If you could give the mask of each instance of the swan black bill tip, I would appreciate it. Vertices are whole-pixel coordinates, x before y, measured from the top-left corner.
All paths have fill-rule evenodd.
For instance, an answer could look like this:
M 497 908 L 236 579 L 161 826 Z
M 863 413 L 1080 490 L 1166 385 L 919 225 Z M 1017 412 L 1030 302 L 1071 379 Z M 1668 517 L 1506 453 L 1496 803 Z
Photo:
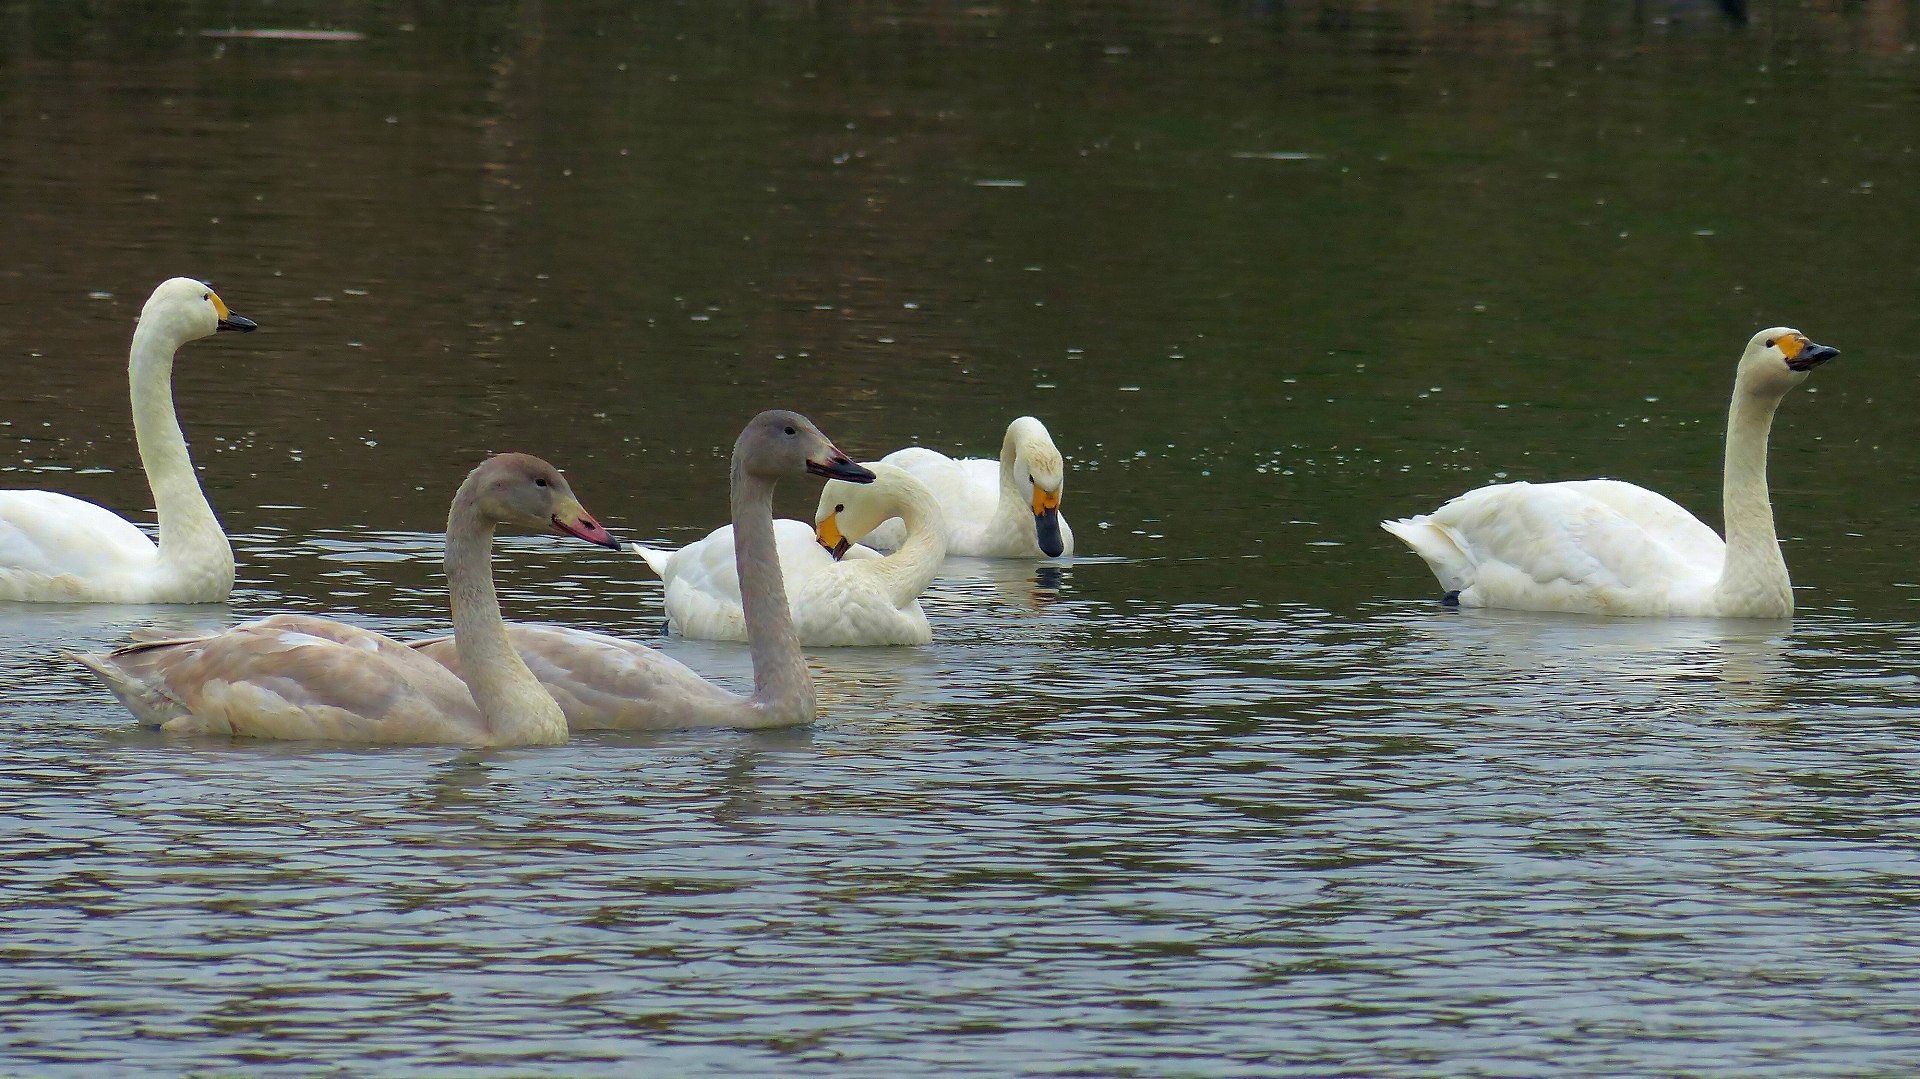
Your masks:
M 238 332 L 252 332 L 258 328 L 258 324 L 251 319 L 229 312 L 227 316 L 219 320 L 217 324 L 217 332 L 225 331 Z
M 1460 592 L 1456 590 L 1446 592 L 1440 601 L 1443 606 L 1458 608 L 1460 605 Z
M 1064 545 L 1060 529 L 1060 517 L 1057 509 L 1050 509 L 1036 515 L 1036 540 L 1041 551 L 1048 557 L 1058 557 L 1063 553 Z
M 826 464 L 809 459 L 805 467 L 809 473 L 829 479 L 837 479 L 860 484 L 872 483 L 876 478 L 875 474 L 852 460 L 844 454 L 836 451 Z
M 1798 352 L 1794 358 L 1787 363 L 1793 371 L 1805 372 L 1832 360 L 1840 354 L 1839 349 L 1829 346 L 1809 343 Z

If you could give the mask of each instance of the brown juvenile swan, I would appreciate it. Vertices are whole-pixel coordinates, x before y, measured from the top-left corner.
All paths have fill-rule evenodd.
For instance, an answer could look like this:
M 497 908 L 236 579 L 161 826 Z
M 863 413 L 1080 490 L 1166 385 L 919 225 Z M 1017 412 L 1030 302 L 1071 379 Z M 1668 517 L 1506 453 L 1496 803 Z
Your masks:
M 684 665 L 645 646 L 611 636 L 564 627 L 518 624 L 508 627 L 512 643 L 544 687 L 558 701 L 571 729 L 653 729 L 706 726 L 761 728 L 812 723 L 817 711 L 814 689 L 799 647 L 780 569 L 772 513 L 772 493 L 777 480 L 812 475 L 861 483 L 871 483 L 875 476 L 842 453 L 812 422 L 792 411 L 771 410 L 754 417 L 736 440 L 732 457 L 731 492 L 736 562 L 755 678 L 754 694 L 745 698 L 714 685 Z M 457 671 L 465 668 L 465 658 L 443 638 L 415 643 L 414 647 Z
M 289 739 L 320 739 L 381 743 L 447 743 L 486 746 L 563 743 L 569 733 L 563 714 L 509 644 L 491 575 L 490 544 L 497 525 L 554 531 L 618 550 L 618 543 L 584 510 L 557 469 L 534 456 L 508 453 L 488 460 L 468 475 L 453 501 L 448 523 L 445 560 L 456 648 L 473 676 L 465 681 L 406 645 L 374 632 L 316 616 L 280 615 L 237 626 L 214 635 L 135 644 L 109 653 L 71 656 L 92 669 L 139 719 L 169 731 Z

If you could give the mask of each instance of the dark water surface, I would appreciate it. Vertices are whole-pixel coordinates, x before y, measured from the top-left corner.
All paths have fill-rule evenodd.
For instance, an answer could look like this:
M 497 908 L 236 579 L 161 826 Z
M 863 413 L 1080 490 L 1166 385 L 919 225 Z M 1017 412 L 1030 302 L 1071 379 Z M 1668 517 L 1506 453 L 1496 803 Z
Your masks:
M 148 289 L 174 273 L 208 277 L 262 332 L 190 345 L 176 375 L 182 422 L 243 563 L 232 607 L 0 609 L 0 1072 L 250 1071 L 903 1075 L 1902 1075 L 1920 1058 L 1919 570 L 1913 565 L 1920 412 L 1910 406 L 1920 219 L 1918 11 L 1902 2 L 1755 5 L 1743 26 L 1709 3 L 859 4 L 224 3 L 131 9 L 0 1 L 0 483 L 59 488 L 150 519 L 125 405 L 125 341 Z M 569 469 L 584 500 L 627 538 L 683 543 L 722 521 L 726 447 L 749 414 L 775 404 L 804 410 L 857 456 L 915 443 L 987 453 L 1015 414 L 1043 416 L 1072 465 L 1065 506 L 1088 557 L 1053 569 L 956 559 L 929 599 L 933 646 L 813 652 L 826 714 L 810 731 L 590 736 L 565 747 L 492 752 L 176 740 L 144 732 L 57 652 L 285 610 L 330 611 L 402 635 L 445 625 L 437 539 L 452 487 L 489 450 L 532 450 Z M 1440 609 L 1424 567 L 1374 525 L 1496 478 L 1627 477 L 1717 519 L 1719 437 L 1734 361 L 1748 333 L 1781 322 L 1845 351 L 1784 405 L 1773 438 L 1774 497 L 1802 607 L 1791 624 L 1589 620 Z M 508 611 L 639 636 L 736 685 L 749 674 L 742 648 L 661 638 L 660 588 L 634 559 L 539 538 L 510 539 L 499 566 Z M 212 39 L 202 29 L 353 29 L 360 42 Z

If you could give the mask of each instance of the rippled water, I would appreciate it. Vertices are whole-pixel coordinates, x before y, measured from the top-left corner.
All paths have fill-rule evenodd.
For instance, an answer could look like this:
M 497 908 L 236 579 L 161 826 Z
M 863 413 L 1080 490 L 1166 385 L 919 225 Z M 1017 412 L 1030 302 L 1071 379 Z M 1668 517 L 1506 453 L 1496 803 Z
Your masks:
M 1914 105 L 1910 6 L 1876 1 L 1834 11 L 1780 4 L 1735 27 L 1712 5 L 1230 5 L 724 6 L 627 10 L 497 2 L 376 8 L 230 3 L 220 23 L 360 30 L 364 42 L 202 40 L 200 8 L 113 13 L 32 1 L 0 7 L 0 357 L 0 480 L 79 492 L 138 516 L 147 503 L 125 418 L 124 340 L 145 289 L 170 273 L 206 274 L 261 333 L 189 346 L 177 374 L 182 421 L 243 563 L 232 607 L 0 609 L 0 1071 L 903 1075 L 1903 1075 L 1920 1056 L 1920 761 L 1912 731 L 1920 658 L 1910 497 L 1920 473 L 1920 414 L 1904 407 L 1920 173 L 1899 121 Z M 865 458 L 913 441 L 986 453 L 1015 413 L 1046 417 L 1072 466 L 1065 508 L 1088 556 L 1049 566 L 954 559 L 928 598 L 933 646 L 810 652 L 825 715 L 804 732 L 590 735 L 564 747 L 486 752 L 168 739 L 143 731 L 59 653 L 285 610 L 334 612 L 403 637 L 445 628 L 437 533 L 452 486 L 489 449 L 549 455 L 622 538 L 683 543 L 721 522 L 725 449 L 748 414 L 796 406 Z M 1774 492 L 1802 607 L 1792 623 L 1579 619 L 1441 608 L 1432 578 L 1374 524 L 1490 480 L 1611 474 L 1658 486 L 1714 521 L 1720 429 L 1735 351 L 1753 328 L 1783 321 L 1845 352 L 1784 406 L 1774 435 Z M 664 637 L 659 588 L 636 559 L 547 538 L 508 538 L 496 562 L 508 613 L 637 636 L 736 686 L 751 677 L 742 648 Z

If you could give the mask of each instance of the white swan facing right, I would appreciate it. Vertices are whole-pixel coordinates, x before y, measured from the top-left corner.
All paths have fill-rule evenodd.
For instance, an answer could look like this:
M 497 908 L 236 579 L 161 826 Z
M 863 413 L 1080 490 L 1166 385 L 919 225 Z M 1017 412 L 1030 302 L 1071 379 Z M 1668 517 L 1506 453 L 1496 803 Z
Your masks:
M 875 479 L 864 485 L 836 479 L 825 484 L 815 528 L 794 520 L 775 520 L 778 557 L 800 643 L 811 646 L 873 646 L 926 644 L 933 632 L 918 599 L 940 570 L 946 554 L 945 521 L 939 504 L 925 484 L 903 469 L 881 462 L 870 466 Z M 669 550 L 630 545 L 666 584 L 666 608 L 672 629 L 691 638 L 748 640 L 732 526 L 726 526 L 681 549 Z M 897 518 L 904 522 L 904 540 L 886 556 L 856 543 L 881 523 Z
M 157 508 L 160 540 L 157 547 L 139 528 L 107 509 L 74 497 L 47 491 L 0 491 L 0 600 L 43 602 L 180 603 L 223 602 L 231 592 L 235 565 L 230 545 L 199 484 L 174 409 L 170 382 L 175 352 L 186 343 L 222 331 L 251 332 L 257 324 L 231 312 L 217 294 L 197 279 L 175 278 L 159 284 L 142 308 L 129 353 L 129 384 L 138 449 Z
M 1616 480 L 1499 484 L 1467 492 L 1431 513 L 1381 523 L 1427 561 L 1451 600 L 1463 606 L 1630 616 L 1784 618 L 1793 612 L 1792 584 L 1776 536 L 1766 477 L 1767 439 L 1778 404 L 1811 370 L 1840 354 L 1787 326 L 1755 333 L 1738 364 L 1727 428 L 1723 480 L 1725 540 L 1679 505 L 1650 490 Z
M 1064 490 L 1065 464 L 1045 425 L 1037 418 L 1022 415 L 1007 427 L 999 459 L 956 459 L 932 450 L 914 446 L 888 454 L 880 461 L 911 473 L 932 491 L 945 516 L 948 554 L 970 557 L 1003 558 L 1055 557 L 1074 554 L 1073 532 L 1059 509 Z M 902 524 L 890 522 L 874 529 L 865 542 L 874 547 L 893 550 L 906 540 Z M 823 497 L 817 520 L 828 504 Z

